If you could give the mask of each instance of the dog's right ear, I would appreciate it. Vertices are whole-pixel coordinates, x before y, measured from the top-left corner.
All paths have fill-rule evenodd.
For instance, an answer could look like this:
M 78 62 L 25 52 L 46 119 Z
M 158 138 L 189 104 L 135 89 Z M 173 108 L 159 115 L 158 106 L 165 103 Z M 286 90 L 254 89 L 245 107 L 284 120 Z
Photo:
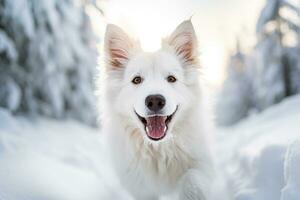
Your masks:
M 197 62 L 197 40 L 195 31 L 192 23 L 191 19 L 183 22 L 179 25 L 177 27 L 173 32 L 167 39 L 163 41 L 163 45 L 166 44 L 172 48 L 182 61 L 184 65 L 189 65 L 193 64 Z
M 109 63 L 109 67 L 113 69 L 120 69 L 124 67 L 128 61 L 130 57 L 130 51 L 133 49 L 134 45 L 133 41 L 129 38 L 129 37 L 121 28 L 117 26 L 112 24 L 108 24 L 106 30 L 104 42 L 104 50 L 106 55 L 106 59 L 107 59 Z

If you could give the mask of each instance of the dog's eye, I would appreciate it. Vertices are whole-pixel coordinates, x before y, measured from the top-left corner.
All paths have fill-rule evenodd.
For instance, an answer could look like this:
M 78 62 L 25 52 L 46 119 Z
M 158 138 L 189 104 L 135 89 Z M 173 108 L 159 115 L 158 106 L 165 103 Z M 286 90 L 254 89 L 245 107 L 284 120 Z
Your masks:
M 173 76 L 171 75 L 167 77 L 167 81 L 171 83 L 173 83 L 177 81 L 177 79 Z
M 142 77 L 138 76 L 136 76 L 132 79 L 132 83 L 135 84 L 139 84 L 143 81 Z

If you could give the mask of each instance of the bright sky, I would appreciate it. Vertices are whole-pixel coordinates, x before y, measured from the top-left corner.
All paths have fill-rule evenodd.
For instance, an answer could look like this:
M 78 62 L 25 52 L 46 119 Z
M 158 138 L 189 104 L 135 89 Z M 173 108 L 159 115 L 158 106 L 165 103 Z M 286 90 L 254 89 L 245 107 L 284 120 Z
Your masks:
M 104 3 L 105 19 L 99 19 L 95 14 L 93 10 L 88 10 L 92 18 L 92 23 L 98 33 L 103 36 L 104 28 L 106 23 L 113 23 L 119 25 L 127 31 L 140 39 L 143 48 L 148 51 L 152 51 L 159 48 L 162 37 L 166 36 L 173 31 L 178 24 L 192 16 L 192 21 L 195 27 L 198 37 L 201 63 L 205 70 L 206 79 L 212 87 L 218 87 L 222 82 L 224 78 L 224 69 L 226 65 L 227 56 L 235 47 L 235 43 L 237 36 L 242 42 L 242 46 L 245 50 L 253 45 L 255 40 L 254 35 L 255 22 L 263 5 L 266 0 L 172 0 L 106 0 Z

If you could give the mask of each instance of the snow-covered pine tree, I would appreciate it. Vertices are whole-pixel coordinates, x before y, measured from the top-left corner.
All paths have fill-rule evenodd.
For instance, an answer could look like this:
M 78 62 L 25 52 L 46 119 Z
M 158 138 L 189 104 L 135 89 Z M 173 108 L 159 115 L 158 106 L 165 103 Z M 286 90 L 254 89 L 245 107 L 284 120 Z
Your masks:
M 237 49 L 235 54 L 231 56 L 228 66 L 227 71 L 227 77 L 220 92 L 219 92 L 216 104 L 216 120 L 219 125 L 224 126 L 232 125 L 248 115 L 251 104 L 251 95 L 252 93 L 251 86 L 246 67 L 246 57 L 241 51 L 237 42 Z
M 95 116 L 93 88 L 93 76 L 96 64 L 96 39 L 91 30 L 89 19 L 84 10 L 84 5 L 80 1 L 70 0 L 0 0 L 0 106 L 8 109 L 15 113 L 39 114 L 57 118 L 71 117 L 90 124 L 95 123 Z
M 281 28 L 282 22 L 281 18 L 280 11 L 282 4 L 282 0 L 267 0 L 265 6 L 262 11 L 258 20 L 256 30 L 257 34 L 258 42 L 254 50 L 254 58 L 255 60 L 253 80 L 253 86 L 255 93 L 255 105 L 260 111 L 282 100 L 286 96 L 290 95 L 289 82 L 290 82 L 289 77 L 284 74 L 289 72 L 288 66 L 284 65 L 283 59 L 284 53 L 282 41 L 283 34 Z
M 289 96 L 300 93 L 300 5 L 300 1 L 298 4 L 292 3 L 288 0 L 266 0 L 266 4 L 261 13 L 256 27 L 257 35 L 257 44 L 250 54 L 242 56 L 244 61 L 245 70 L 240 74 L 233 70 L 235 65 L 235 60 L 240 57 L 239 50 L 231 59 L 228 69 L 228 76 L 220 93 L 216 111 L 218 122 L 224 125 L 228 125 L 237 121 L 253 110 L 263 110 Z M 243 96 L 244 93 L 239 92 L 244 87 L 244 92 L 250 88 L 251 92 L 248 95 L 250 99 Z M 241 99 L 235 99 L 236 96 L 241 96 Z M 248 109 L 243 110 L 245 104 Z M 236 74 L 236 76 L 231 75 Z
M 298 90 L 299 79 L 294 75 L 299 73 L 297 67 L 295 67 L 295 62 L 297 62 L 292 54 L 295 54 L 291 50 L 298 52 L 297 48 L 291 48 L 287 51 L 288 47 L 286 43 L 286 39 L 290 39 L 292 33 L 299 34 L 299 25 L 293 22 L 292 17 L 286 17 L 284 13 L 295 12 L 299 15 L 299 7 L 295 6 L 286 0 L 268 0 L 258 20 L 256 29 L 257 33 L 258 42 L 254 50 L 255 58 L 255 63 L 254 67 L 256 72 L 253 77 L 253 82 L 255 94 L 256 105 L 258 109 L 262 110 L 280 101 L 286 97 L 295 94 Z M 284 10 L 285 8 L 285 12 L 281 12 Z
M 283 73 L 282 58 L 283 50 L 280 44 L 279 39 L 280 38 L 279 33 L 275 31 L 271 33 L 267 36 L 262 39 L 256 46 L 253 53 L 253 60 L 252 80 L 252 84 L 254 91 L 254 103 L 257 110 L 262 110 L 282 100 L 285 96 L 285 90 L 284 86 Z
M 293 3 L 293 4 L 288 1 L 283 1 L 284 6 L 295 16 L 293 19 L 286 17 L 281 18 L 285 22 L 286 26 L 286 30 L 291 34 L 289 34 L 289 38 L 290 40 L 293 35 L 294 37 L 295 44 L 285 49 L 285 56 L 290 68 L 290 76 L 291 82 L 290 86 L 291 90 L 291 94 L 299 94 L 300 92 L 300 39 L 300 1 L 294 2 Z

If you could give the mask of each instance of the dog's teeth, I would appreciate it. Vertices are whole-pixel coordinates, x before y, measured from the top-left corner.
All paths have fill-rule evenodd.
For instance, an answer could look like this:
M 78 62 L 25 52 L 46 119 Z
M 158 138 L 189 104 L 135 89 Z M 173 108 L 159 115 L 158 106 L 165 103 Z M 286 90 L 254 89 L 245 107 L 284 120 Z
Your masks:
M 149 128 L 147 126 L 146 128 L 146 132 L 149 132 Z
M 164 129 L 164 133 L 167 129 L 167 128 L 165 125 Z

